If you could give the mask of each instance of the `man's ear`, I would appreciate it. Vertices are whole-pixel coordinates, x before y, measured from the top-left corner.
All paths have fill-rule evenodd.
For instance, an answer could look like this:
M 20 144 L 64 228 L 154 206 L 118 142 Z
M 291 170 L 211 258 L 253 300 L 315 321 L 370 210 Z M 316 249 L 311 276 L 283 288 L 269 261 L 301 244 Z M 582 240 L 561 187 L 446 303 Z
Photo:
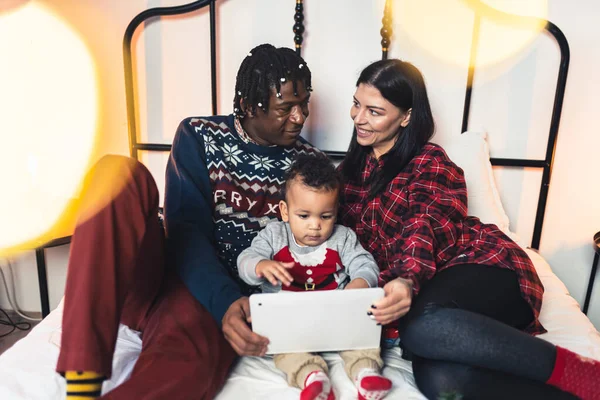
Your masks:
M 244 98 L 241 98 L 240 101 L 240 107 L 242 112 L 248 117 L 252 118 L 254 115 L 251 110 L 249 110 L 245 101 Z
M 403 118 L 401 124 L 401 125 L 404 129 L 409 123 L 411 118 L 411 114 L 412 108 L 410 108 L 406 113 Z
M 288 212 L 287 203 L 283 200 L 282 199 L 279 203 L 279 207 L 282 219 L 285 222 L 289 222 L 289 216 Z

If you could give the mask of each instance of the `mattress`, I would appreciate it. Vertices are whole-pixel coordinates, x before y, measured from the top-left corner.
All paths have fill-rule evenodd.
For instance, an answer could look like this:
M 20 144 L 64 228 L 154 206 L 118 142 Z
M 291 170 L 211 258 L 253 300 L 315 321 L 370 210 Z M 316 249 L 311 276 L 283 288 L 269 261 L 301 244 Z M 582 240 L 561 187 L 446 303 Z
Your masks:
M 65 387 L 64 380 L 54 372 L 60 346 L 62 308 L 62 303 L 25 337 L 0 356 L 0 399 L 64 399 Z M 544 259 L 534 251 L 527 250 L 545 287 L 545 291 L 540 320 L 549 332 L 539 337 L 589 357 L 600 359 L 600 335 L 580 309 L 578 304 L 569 294 L 565 286 L 552 271 Z M 272 358 L 245 357 L 240 359 L 232 371 L 227 383 L 218 395 L 217 400 L 259 399 L 298 400 L 300 390 L 288 387 L 284 375 L 274 367 Z M 113 364 L 113 377 L 103 385 L 103 393 L 108 392 L 127 379 L 135 364 L 141 348 L 140 334 L 121 324 Z M 410 362 L 401 359 L 399 348 L 382 352 L 386 366 L 382 373 L 393 381 L 393 389 L 386 399 L 424 399 L 416 387 Z M 334 353 L 325 353 L 324 357 L 330 366 L 332 382 L 338 399 L 356 399 L 356 390 L 344 372 L 340 357 Z

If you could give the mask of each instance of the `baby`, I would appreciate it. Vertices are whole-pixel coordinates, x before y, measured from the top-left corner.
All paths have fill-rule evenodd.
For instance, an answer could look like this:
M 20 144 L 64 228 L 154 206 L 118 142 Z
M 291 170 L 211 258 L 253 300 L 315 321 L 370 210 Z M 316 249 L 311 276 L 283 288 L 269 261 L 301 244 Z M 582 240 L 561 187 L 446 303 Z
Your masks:
M 335 224 L 341 179 L 331 161 L 324 155 L 300 155 L 288 171 L 279 206 L 283 222 L 271 222 L 256 236 L 251 245 L 239 255 L 237 262 L 240 277 L 250 285 L 260 285 L 264 294 L 281 290 L 295 291 L 364 288 L 377 287 L 379 270 L 371 254 L 362 247 L 353 231 L 343 226 Z M 287 375 L 288 383 L 302 389 L 300 400 L 334 400 L 335 396 L 328 376 L 328 368 L 321 355 L 308 353 L 275 354 L 274 364 Z M 346 373 L 356 384 L 359 399 L 378 400 L 384 398 L 391 388 L 391 381 L 379 374 L 383 364 L 378 347 L 374 349 L 342 351 L 340 355 L 344 361 Z

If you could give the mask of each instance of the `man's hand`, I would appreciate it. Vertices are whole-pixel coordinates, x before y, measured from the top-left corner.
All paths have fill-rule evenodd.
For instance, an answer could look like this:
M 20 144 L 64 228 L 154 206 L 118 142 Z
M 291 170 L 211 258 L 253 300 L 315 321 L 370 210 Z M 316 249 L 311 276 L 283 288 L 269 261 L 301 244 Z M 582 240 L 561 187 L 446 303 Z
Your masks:
M 260 278 L 265 277 L 272 285 L 276 286 L 280 283 L 289 286 L 293 280 L 292 275 L 287 271 L 295 266 L 295 262 L 280 262 L 272 260 L 261 260 L 256 267 L 256 275 Z
M 222 330 L 226 339 L 231 345 L 234 350 L 241 356 L 264 356 L 267 350 L 268 339 L 251 331 L 248 324 L 251 323 L 250 309 L 248 297 L 242 297 L 232 303 L 223 317 L 222 322 Z
M 385 284 L 384 289 L 385 294 L 384 298 L 379 300 L 372 305 L 375 306 L 368 311 L 372 313 L 373 318 L 380 324 L 385 325 L 398 319 L 406 314 L 410 308 L 412 300 L 412 281 L 401 278 L 397 278 Z

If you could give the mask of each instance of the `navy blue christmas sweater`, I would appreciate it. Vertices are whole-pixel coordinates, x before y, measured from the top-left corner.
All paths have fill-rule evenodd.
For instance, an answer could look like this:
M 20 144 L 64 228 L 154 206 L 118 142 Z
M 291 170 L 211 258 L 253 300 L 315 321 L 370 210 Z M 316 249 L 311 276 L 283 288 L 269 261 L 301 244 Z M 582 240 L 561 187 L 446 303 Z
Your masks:
M 220 325 L 224 314 L 232 303 L 253 290 L 239 279 L 236 263 L 238 254 L 250 245 L 254 237 L 271 220 L 280 219 L 278 203 L 280 199 L 279 190 L 283 183 L 283 176 L 298 153 L 313 153 L 318 151 L 301 137 L 292 147 L 262 146 L 246 141 L 236 132 L 233 115 L 223 116 L 188 118 L 181 122 L 176 133 L 166 171 L 165 218 L 170 259 L 187 287 L 196 299 L 202 303 Z

